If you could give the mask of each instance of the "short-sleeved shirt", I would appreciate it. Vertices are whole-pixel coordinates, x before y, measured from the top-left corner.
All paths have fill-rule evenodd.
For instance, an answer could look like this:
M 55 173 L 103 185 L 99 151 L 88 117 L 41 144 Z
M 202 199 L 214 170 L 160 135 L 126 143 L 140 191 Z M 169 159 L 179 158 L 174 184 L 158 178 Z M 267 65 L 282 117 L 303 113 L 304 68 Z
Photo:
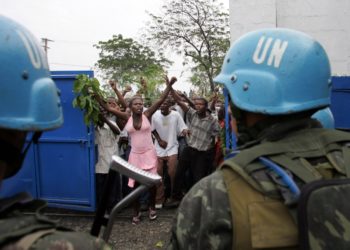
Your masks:
M 97 128 L 95 131 L 95 143 L 97 144 L 98 148 L 98 161 L 95 168 L 95 173 L 102 174 L 106 174 L 108 173 L 112 155 L 118 155 L 119 152 L 118 147 L 118 142 L 119 136 L 114 134 L 110 127 L 105 123 L 101 128 Z M 111 119 L 109 119 L 111 123 L 118 127 L 116 123 Z
M 179 144 L 177 138 L 178 135 L 185 129 L 187 129 L 187 127 L 179 113 L 175 111 L 171 111 L 167 116 L 163 115 L 160 110 L 157 110 L 152 117 L 152 131 L 156 130 L 161 139 L 167 142 L 167 146 L 165 149 L 159 146 L 157 139 L 155 143 L 157 155 L 159 157 L 172 156 L 170 155 L 178 154 L 178 148 Z
M 196 110 L 190 107 L 186 114 L 187 122 L 188 127 L 191 132 L 191 135 L 186 137 L 187 145 L 200 151 L 206 151 L 210 149 L 214 146 L 213 141 L 213 137 L 217 136 L 219 131 L 219 125 L 216 119 L 209 114 L 204 118 L 200 118 Z

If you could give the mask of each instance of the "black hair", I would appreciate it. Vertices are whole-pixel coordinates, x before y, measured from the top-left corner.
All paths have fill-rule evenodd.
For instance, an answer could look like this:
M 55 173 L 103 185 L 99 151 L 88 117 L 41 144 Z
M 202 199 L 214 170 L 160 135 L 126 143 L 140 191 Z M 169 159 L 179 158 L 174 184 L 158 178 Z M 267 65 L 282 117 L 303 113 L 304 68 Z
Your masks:
M 204 102 L 206 109 L 208 106 L 208 101 L 203 97 L 197 97 L 193 100 L 200 100 Z
M 135 95 L 130 99 L 129 104 L 129 108 L 131 108 L 133 102 L 137 99 L 143 100 L 141 101 L 143 102 L 144 101 L 142 97 L 143 96 L 137 95 Z

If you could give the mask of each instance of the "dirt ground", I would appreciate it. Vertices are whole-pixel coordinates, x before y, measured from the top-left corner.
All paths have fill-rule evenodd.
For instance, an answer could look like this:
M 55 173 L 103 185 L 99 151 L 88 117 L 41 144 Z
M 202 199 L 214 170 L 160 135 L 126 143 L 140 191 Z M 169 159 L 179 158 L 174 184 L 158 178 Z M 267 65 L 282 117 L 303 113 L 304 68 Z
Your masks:
M 118 214 L 110 237 L 109 242 L 115 249 L 128 250 L 142 250 L 165 249 L 169 241 L 171 227 L 176 210 L 177 209 L 165 209 L 157 210 L 158 214 L 158 218 L 154 221 L 149 220 L 147 211 L 142 212 L 141 224 L 137 225 L 132 225 L 131 221 L 132 215 L 132 209 L 128 208 Z M 76 231 L 80 231 L 89 233 L 94 219 L 94 214 L 80 212 L 61 210 L 48 211 L 45 213 L 52 218 L 58 220 L 60 225 L 70 228 Z M 103 231 L 99 233 L 102 235 Z

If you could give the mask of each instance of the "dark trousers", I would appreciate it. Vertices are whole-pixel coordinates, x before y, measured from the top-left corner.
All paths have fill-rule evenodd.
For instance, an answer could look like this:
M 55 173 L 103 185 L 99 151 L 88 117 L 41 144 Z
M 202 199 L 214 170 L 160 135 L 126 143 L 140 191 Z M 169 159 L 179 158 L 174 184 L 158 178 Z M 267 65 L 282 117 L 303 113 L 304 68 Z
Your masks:
M 183 151 L 186 146 L 187 148 L 187 143 L 185 137 L 183 136 L 179 136 L 177 139 L 179 144 L 178 151 L 178 158 L 179 158 Z
M 126 176 L 122 175 L 122 197 L 124 197 L 128 195 L 132 190 L 133 189 L 128 186 L 128 179 L 130 179 Z M 131 148 L 132 147 L 128 145 L 124 150 L 124 155 L 121 155 L 121 156 L 124 160 L 128 161 L 129 156 L 130 154 Z
M 107 208 L 107 210 L 110 210 L 121 200 L 122 196 L 121 191 L 122 193 L 121 181 L 121 177 L 119 173 L 117 173 L 117 174 L 114 180 L 113 179 L 113 184 L 110 191 L 110 195 L 108 199 Z M 98 205 L 100 204 L 102 196 L 106 182 L 108 174 L 100 174 L 96 173 L 95 175 L 96 195 L 96 201 Z
M 173 198 L 177 199 L 182 198 L 182 192 L 185 182 L 186 177 L 190 176 L 192 179 L 190 184 L 188 188 L 192 187 L 196 183 L 204 177 L 208 175 L 212 172 L 213 166 L 214 153 L 214 149 L 210 149 L 206 151 L 199 151 L 196 149 L 189 146 L 186 146 L 183 150 L 180 156 L 176 172 L 175 177 L 174 183 Z

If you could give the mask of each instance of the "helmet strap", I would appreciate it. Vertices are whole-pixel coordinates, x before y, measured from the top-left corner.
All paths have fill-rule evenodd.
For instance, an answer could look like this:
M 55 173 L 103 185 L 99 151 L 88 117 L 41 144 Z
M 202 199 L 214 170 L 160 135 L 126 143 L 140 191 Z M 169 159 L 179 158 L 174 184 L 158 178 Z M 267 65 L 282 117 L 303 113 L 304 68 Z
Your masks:
M 17 172 L 21 167 L 27 152 L 31 146 L 32 142 L 37 143 L 42 133 L 41 131 L 39 132 L 34 132 L 34 133 L 31 139 L 22 152 L 19 149 L 7 142 L 0 140 L 0 148 L 1 152 L 0 156 L 0 160 L 4 162 L 9 166 L 12 166 L 12 168 L 7 169 L 5 173 L 5 178 L 10 177 L 17 173 Z
M 21 154 L 22 160 L 22 162 L 24 158 L 32 143 L 33 141 L 35 145 L 36 143 L 37 145 L 37 143 L 40 138 L 42 134 L 42 131 L 38 131 L 40 132 L 34 132 L 34 134 L 33 134 L 31 139 Z

